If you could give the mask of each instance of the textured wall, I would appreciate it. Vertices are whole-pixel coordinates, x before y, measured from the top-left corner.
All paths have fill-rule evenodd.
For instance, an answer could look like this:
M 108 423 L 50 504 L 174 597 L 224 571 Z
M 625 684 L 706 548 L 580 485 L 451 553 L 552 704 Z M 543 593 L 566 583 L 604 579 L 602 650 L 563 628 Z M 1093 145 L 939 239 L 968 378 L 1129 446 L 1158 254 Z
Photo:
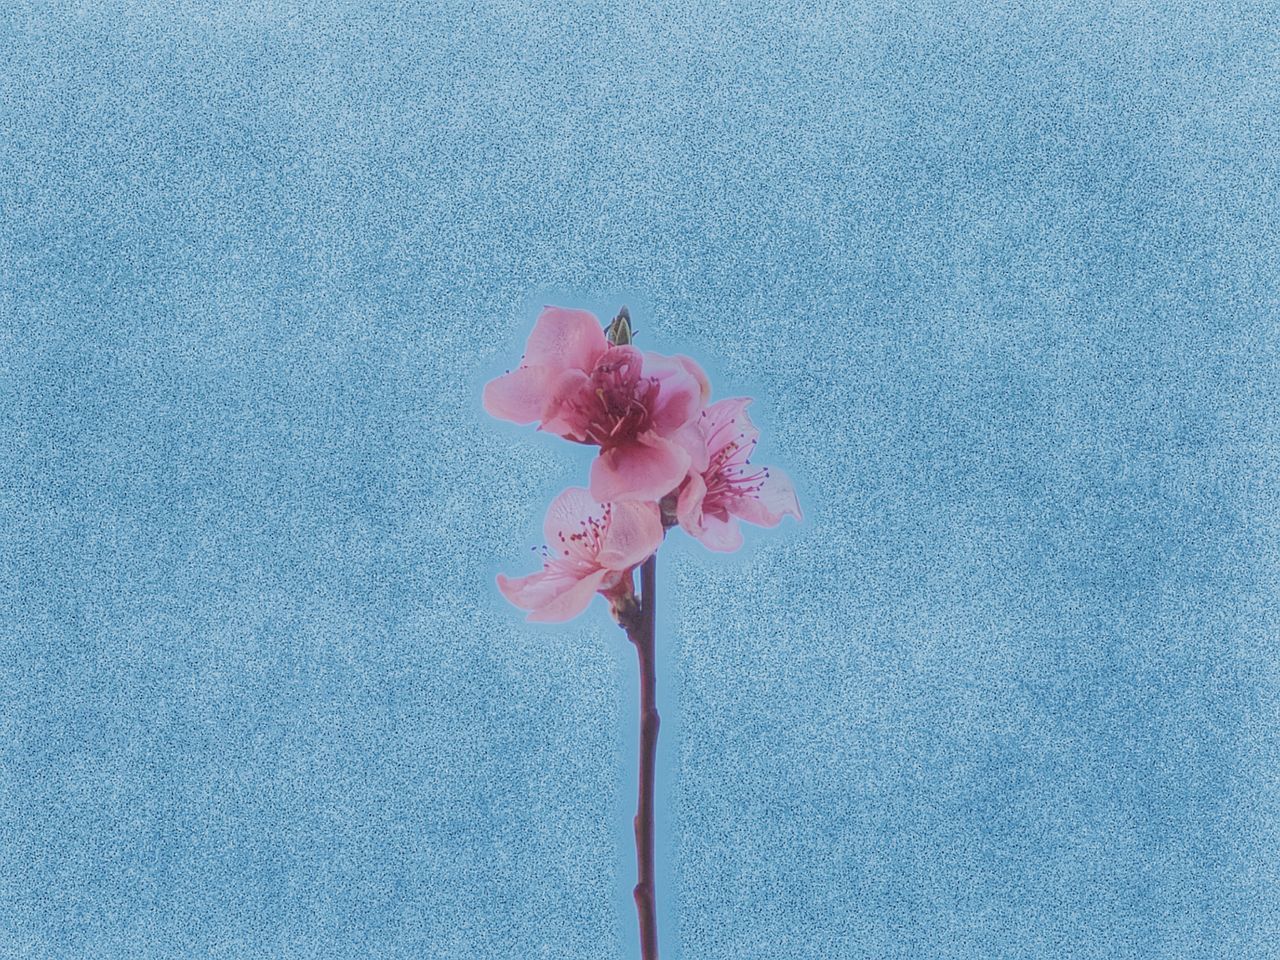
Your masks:
M 629 820 L 634 786 L 635 662 L 601 606 L 564 628 L 531 628 L 495 594 L 494 573 L 530 570 L 545 501 L 584 473 L 589 453 L 482 416 L 479 385 L 511 364 L 541 302 L 633 309 L 643 345 L 699 355 L 724 394 L 754 393 L 764 460 L 793 473 L 808 515 L 721 559 L 676 534 L 661 553 L 661 884 L 664 957 L 703 960 L 894 958 L 1269 958 L 1280 935 L 1280 241 L 1280 20 L 1270 5 L 923 3 L 518 4 L 94 3 L 33 7 L 15 0 L 0 15 L 0 957 L 608 959 L 634 957 Z

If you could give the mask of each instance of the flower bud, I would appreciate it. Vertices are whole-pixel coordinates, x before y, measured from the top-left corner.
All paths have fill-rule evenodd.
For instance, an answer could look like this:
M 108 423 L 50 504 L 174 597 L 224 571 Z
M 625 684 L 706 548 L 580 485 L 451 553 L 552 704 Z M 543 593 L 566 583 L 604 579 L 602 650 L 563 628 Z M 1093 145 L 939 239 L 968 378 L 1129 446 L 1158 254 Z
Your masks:
M 606 330 L 606 337 L 609 343 L 615 346 L 632 344 L 632 332 L 628 308 L 624 305 Z

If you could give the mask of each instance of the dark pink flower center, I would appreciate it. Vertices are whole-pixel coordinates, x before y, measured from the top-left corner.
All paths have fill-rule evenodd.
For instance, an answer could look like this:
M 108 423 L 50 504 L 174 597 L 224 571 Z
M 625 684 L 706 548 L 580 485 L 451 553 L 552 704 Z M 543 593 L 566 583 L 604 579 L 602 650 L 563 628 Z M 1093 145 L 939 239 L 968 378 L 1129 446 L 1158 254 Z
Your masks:
M 591 392 L 584 391 L 569 404 L 582 420 L 587 441 L 599 445 L 603 452 L 630 442 L 652 426 L 652 409 L 660 392 L 657 378 L 641 376 L 641 355 L 634 350 L 610 348 L 599 360 L 591 372 Z

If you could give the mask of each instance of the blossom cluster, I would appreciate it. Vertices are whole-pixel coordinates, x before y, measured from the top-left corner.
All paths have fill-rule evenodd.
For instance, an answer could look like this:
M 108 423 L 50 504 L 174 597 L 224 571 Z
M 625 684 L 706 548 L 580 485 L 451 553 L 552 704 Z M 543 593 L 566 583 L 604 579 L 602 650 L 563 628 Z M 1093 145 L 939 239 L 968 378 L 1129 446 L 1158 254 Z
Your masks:
M 588 487 L 570 487 L 554 499 L 545 520 L 542 570 L 517 579 L 499 575 L 498 586 L 511 603 L 530 611 L 530 621 L 565 621 L 584 611 L 597 591 L 614 600 L 631 593 L 632 571 L 658 548 L 667 529 L 677 525 L 714 551 L 733 551 L 743 543 L 739 520 L 768 527 L 777 525 L 785 515 L 802 517 L 794 489 L 783 472 L 750 462 L 759 434 L 746 413 L 750 398 L 739 397 L 711 402 L 711 385 L 701 367 L 689 357 L 638 350 L 625 335 L 614 342 L 594 315 L 582 310 L 546 307 L 537 320 L 518 368 L 485 384 L 483 405 L 491 415 L 599 448 L 590 468 Z

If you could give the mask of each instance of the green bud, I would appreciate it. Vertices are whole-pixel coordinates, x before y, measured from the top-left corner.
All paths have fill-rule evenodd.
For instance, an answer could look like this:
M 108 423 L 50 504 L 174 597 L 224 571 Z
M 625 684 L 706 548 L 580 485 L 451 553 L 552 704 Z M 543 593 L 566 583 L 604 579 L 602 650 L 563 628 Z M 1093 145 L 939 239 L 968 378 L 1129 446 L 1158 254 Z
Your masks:
M 632 343 L 632 332 L 629 312 L 625 304 L 606 330 L 606 337 L 611 345 L 627 345 Z

